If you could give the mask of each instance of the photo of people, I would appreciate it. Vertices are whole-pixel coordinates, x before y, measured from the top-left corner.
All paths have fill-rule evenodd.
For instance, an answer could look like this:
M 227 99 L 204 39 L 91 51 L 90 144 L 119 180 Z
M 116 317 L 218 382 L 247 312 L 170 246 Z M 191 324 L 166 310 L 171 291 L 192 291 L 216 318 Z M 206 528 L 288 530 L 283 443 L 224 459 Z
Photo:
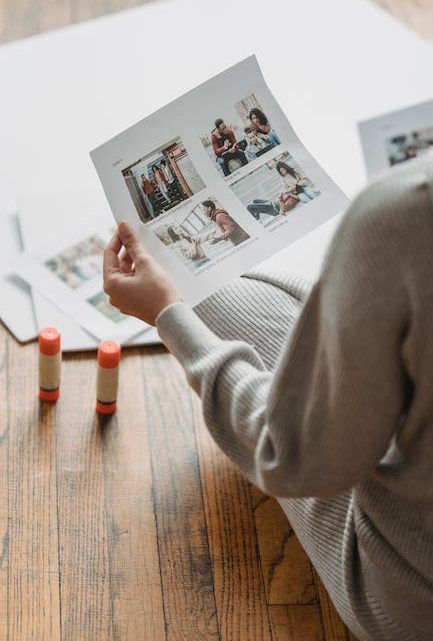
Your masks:
M 109 303 L 107 295 L 102 291 L 87 299 L 87 302 L 91 304 L 97 311 L 101 313 L 110 320 L 115 323 L 119 323 L 126 319 L 127 317 Z
M 102 257 L 105 246 L 105 242 L 96 236 L 92 236 L 87 239 L 49 259 L 43 264 L 72 289 L 76 289 L 93 278 L 102 274 Z
M 205 185 L 194 166 L 188 153 L 179 137 L 159 148 L 125 168 L 122 173 L 136 210 L 142 222 L 147 223 L 203 189 Z
M 243 178 L 231 185 L 234 192 L 254 218 L 261 223 L 266 224 L 277 218 L 285 217 L 293 210 L 314 200 L 320 193 L 289 153 L 285 152 L 269 161 Z
M 227 252 L 250 238 L 248 234 L 239 224 L 221 205 L 215 198 L 207 198 L 197 205 L 189 212 L 179 212 L 165 218 L 164 224 L 156 228 L 154 232 L 161 242 L 178 256 L 190 270 L 195 271 L 214 262 Z
M 201 137 L 202 143 L 212 161 L 225 178 L 230 176 L 233 172 L 259 157 L 274 147 L 280 144 L 280 139 L 260 105 L 255 95 L 251 95 L 235 104 L 234 109 L 228 109 L 226 114 L 219 114 L 214 121 L 212 130 Z
M 416 131 L 406 134 L 392 137 L 386 141 L 386 146 L 389 165 L 391 166 L 405 162 L 417 157 L 428 152 L 433 146 L 433 127 L 428 128 Z

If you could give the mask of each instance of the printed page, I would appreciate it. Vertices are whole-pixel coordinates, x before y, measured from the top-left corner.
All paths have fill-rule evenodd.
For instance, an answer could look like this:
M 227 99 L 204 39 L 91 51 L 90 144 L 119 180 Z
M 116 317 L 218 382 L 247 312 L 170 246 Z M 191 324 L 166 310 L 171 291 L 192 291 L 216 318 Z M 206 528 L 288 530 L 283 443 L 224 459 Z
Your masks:
M 347 203 L 346 197 L 303 146 L 267 87 L 255 57 L 250 57 L 176 100 L 93 151 L 91 155 L 117 222 L 127 221 L 137 229 L 148 251 L 170 272 L 184 300 L 194 305 L 221 286 L 285 247 L 341 211 Z
M 81 227 L 74 236 L 69 229 L 62 238 L 57 236 L 41 247 L 24 252 L 15 268 L 15 272 L 67 314 L 74 319 L 95 338 L 101 340 L 110 338 L 122 343 L 141 332 L 148 326 L 136 318 L 125 316 L 110 304 L 107 296 L 102 289 L 102 273 L 103 251 L 113 232 L 112 227 L 96 230 L 85 230 Z
M 407 162 L 433 150 L 433 101 L 429 101 L 358 123 L 367 170 L 369 177 L 373 177 L 395 165 Z

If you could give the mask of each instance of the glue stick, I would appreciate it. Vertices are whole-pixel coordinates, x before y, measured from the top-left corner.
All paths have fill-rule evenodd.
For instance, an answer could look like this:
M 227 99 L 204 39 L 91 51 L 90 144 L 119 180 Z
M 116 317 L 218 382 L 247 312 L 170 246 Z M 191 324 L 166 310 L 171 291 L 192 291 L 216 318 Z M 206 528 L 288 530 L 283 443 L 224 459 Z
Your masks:
M 61 371 L 61 343 L 60 334 L 54 327 L 48 327 L 41 330 L 38 336 L 39 354 L 39 396 L 40 400 L 53 402 L 59 398 L 59 394 Z
M 98 350 L 97 394 L 96 411 L 101 414 L 112 414 L 116 411 L 116 407 L 121 349 L 119 344 L 111 340 L 107 340 L 100 343 Z

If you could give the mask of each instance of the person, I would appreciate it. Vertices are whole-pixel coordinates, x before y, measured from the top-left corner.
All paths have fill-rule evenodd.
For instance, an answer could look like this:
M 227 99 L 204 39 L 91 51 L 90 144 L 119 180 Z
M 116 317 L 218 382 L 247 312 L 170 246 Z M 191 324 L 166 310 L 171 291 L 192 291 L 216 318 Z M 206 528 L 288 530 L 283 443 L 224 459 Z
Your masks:
M 309 180 L 298 172 L 288 164 L 280 160 L 275 167 L 280 176 L 285 191 L 294 195 L 300 200 L 305 203 L 317 197 L 318 193 L 312 186 Z
M 166 184 L 167 184 L 169 188 L 174 182 L 175 178 L 171 169 L 167 164 L 166 160 L 162 159 L 160 164 L 160 168 L 164 176 Z
M 210 261 L 204 252 L 202 247 L 202 243 L 200 239 L 196 239 L 187 234 L 179 227 L 169 226 L 167 229 L 167 234 L 172 244 L 178 248 L 183 256 L 197 267 L 198 267 Z
M 222 233 L 218 236 L 214 236 L 209 242 L 213 244 L 219 243 L 225 241 L 229 241 L 236 246 L 249 239 L 249 236 L 235 220 L 224 210 L 216 207 L 215 202 L 209 199 L 204 201 L 202 204 L 205 214 L 213 221 L 214 221 Z
M 258 108 L 254 108 L 249 111 L 248 117 L 252 128 L 258 132 L 264 134 L 268 136 L 274 146 L 277 146 L 281 144 L 281 142 L 277 134 L 274 129 L 272 129 L 269 121 L 265 114 Z
M 274 202 L 270 200 L 262 199 L 254 199 L 251 203 L 247 205 L 247 209 L 252 216 L 257 220 L 260 220 L 260 214 L 266 214 L 275 217 L 282 213 L 278 202 Z
M 141 174 L 141 184 L 143 195 L 144 200 L 147 208 L 152 219 L 155 217 L 155 212 L 158 207 L 158 203 L 154 191 L 154 186 L 145 174 Z
M 396 167 L 364 190 L 349 207 L 331 243 L 320 277 L 311 287 L 287 274 L 256 270 L 226 286 L 194 309 L 183 303 L 169 274 L 145 251 L 134 231 L 122 223 L 104 252 L 104 287 L 115 307 L 157 327 L 162 340 L 183 366 L 189 381 L 202 399 L 206 426 L 221 448 L 263 492 L 276 496 L 342 618 L 359 641 L 431 641 L 433 635 L 433 335 L 430 327 L 433 316 L 433 171 L 431 163 L 422 158 Z M 132 272 L 120 268 L 124 263 L 135 266 Z
M 245 150 L 245 155 L 249 161 L 255 160 L 258 156 L 262 152 L 267 148 L 272 148 L 273 144 L 268 136 L 259 132 L 251 127 L 246 127 L 244 131 L 247 137 L 248 144 Z
M 156 164 L 152 165 L 153 181 L 157 188 L 158 188 L 166 203 L 170 204 L 170 199 L 168 195 L 168 189 L 166 179 L 163 172 L 160 167 Z
M 217 119 L 215 122 L 215 128 L 211 135 L 211 139 L 213 150 L 215 154 L 217 162 L 222 169 L 225 177 L 231 174 L 230 161 L 236 159 L 240 161 L 241 166 L 247 165 L 248 161 L 243 151 L 239 149 L 233 129 L 229 128 L 222 119 Z

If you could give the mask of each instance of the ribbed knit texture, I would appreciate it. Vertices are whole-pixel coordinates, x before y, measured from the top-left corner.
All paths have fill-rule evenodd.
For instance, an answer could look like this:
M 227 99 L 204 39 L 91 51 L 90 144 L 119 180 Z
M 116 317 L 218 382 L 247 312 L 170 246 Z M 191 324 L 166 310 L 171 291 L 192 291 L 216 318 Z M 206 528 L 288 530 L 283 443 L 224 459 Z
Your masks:
M 361 641 L 433 641 L 433 178 L 429 158 L 393 170 L 362 193 L 351 206 L 333 240 L 320 279 L 310 288 L 284 274 L 253 272 L 225 287 L 193 311 L 183 304 L 174 305 L 162 313 L 157 324 L 161 338 L 185 368 L 189 382 L 202 398 L 205 422 L 219 447 L 264 491 L 277 496 L 300 541 L 313 562 L 343 619 Z

